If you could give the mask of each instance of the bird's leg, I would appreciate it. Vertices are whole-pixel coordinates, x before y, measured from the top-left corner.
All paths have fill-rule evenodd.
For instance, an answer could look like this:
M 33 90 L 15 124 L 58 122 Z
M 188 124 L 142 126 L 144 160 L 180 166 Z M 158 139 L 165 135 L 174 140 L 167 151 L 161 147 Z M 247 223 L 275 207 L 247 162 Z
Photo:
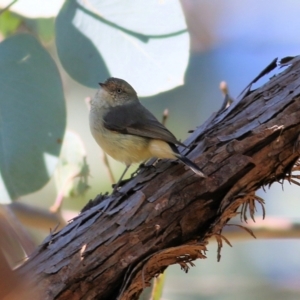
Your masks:
M 131 165 L 127 165 L 119 180 L 118 181 L 114 186 L 112 194 L 114 194 L 117 190 L 122 180 L 130 166 Z
M 137 169 L 131 174 L 131 178 L 132 178 L 138 174 L 138 172 L 139 174 L 141 170 L 145 169 L 149 169 L 154 168 L 152 169 L 156 170 L 156 168 L 153 164 L 149 165 L 146 165 L 147 160 L 145 160 L 145 161 L 141 163 Z
M 157 158 L 150 160 L 146 160 L 139 165 L 139 169 L 152 169 L 156 170 L 156 168 L 155 163 L 156 163 L 158 159 Z M 148 162 L 152 164 L 147 165 L 146 164 Z M 152 163 L 151 162 L 152 160 Z
M 146 161 L 144 162 L 139 165 L 139 169 L 143 169 L 147 170 L 151 169 L 156 170 L 156 166 L 154 164 L 148 165 L 146 165 Z

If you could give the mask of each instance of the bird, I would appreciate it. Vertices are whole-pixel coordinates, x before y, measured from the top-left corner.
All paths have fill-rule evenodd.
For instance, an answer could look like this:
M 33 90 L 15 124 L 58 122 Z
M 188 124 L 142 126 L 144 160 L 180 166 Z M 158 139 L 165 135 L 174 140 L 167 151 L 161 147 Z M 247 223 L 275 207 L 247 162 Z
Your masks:
M 110 77 L 103 83 L 99 83 L 100 87 L 91 101 L 91 106 L 89 116 L 89 121 L 91 133 L 95 140 L 104 152 L 116 160 L 125 164 L 126 167 L 118 182 L 114 186 L 113 193 L 115 192 L 131 164 L 143 162 L 153 157 L 163 159 L 178 159 L 191 169 L 194 173 L 201 177 L 205 178 L 206 176 L 196 164 L 180 153 L 176 145 L 186 147 L 184 144 L 177 140 L 175 136 L 161 123 L 157 119 L 151 112 L 142 105 L 135 90 L 129 83 L 122 79 Z

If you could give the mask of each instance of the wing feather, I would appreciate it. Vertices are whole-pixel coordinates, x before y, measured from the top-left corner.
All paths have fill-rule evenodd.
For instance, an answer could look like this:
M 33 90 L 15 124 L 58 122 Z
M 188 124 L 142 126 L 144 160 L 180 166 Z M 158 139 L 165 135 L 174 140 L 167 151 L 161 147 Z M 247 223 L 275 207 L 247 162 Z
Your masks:
M 103 119 L 105 128 L 110 130 L 119 132 L 125 134 L 129 134 L 149 138 L 157 139 L 165 141 L 169 143 L 177 144 L 186 147 L 185 145 L 178 141 L 174 135 L 162 124 L 157 120 L 155 116 L 138 102 L 133 102 L 120 106 L 111 107 L 108 112 L 104 115 Z

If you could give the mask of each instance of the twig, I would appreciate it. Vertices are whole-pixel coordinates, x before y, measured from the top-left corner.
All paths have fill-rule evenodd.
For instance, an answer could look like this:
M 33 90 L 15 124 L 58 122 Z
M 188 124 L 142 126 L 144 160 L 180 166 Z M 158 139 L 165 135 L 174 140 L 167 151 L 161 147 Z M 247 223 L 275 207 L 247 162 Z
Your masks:
M 222 81 L 220 84 L 220 89 L 224 97 L 223 103 L 221 109 L 221 111 L 227 108 L 232 104 L 234 100 L 229 94 L 229 92 L 227 84 L 225 81 Z
M 50 212 L 55 213 L 59 213 L 61 209 L 62 204 L 64 199 L 64 194 L 67 187 L 72 180 L 78 176 L 78 174 L 77 172 L 68 176 L 68 177 L 65 181 L 54 202 L 54 204 L 49 208 Z
M 8 205 L 14 213 L 22 224 L 36 228 L 49 231 L 49 228 L 52 228 L 59 224 L 59 230 L 67 224 L 64 217 L 60 214 L 55 213 L 51 212 L 47 209 L 40 208 L 28 205 L 23 203 L 18 202 L 14 202 Z M 69 212 L 67 218 L 70 218 L 74 215 Z
M 19 0 L 15 0 L 13 1 L 4 8 L 1 10 L 0 11 L 0 15 L 10 8 L 13 4 L 17 2 Z
M 106 153 L 103 152 L 103 161 L 107 171 L 110 181 L 112 184 L 116 182 L 111 168 L 108 158 L 106 154 Z
M 256 222 L 251 221 L 245 226 L 243 226 L 243 229 L 247 229 L 251 231 L 255 235 L 257 239 L 285 239 L 300 238 L 300 222 L 294 222 L 285 218 L 275 217 L 269 217 L 264 220 L 256 220 Z M 227 226 L 223 228 L 223 233 L 229 240 L 245 240 L 245 239 L 249 240 L 250 236 L 248 232 L 241 230 L 240 231 L 237 227 Z M 226 224 L 229 225 L 234 225 L 232 224 Z
M 163 113 L 162 119 L 162 123 L 165 127 L 167 119 L 169 115 L 169 112 L 167 108 L 166 108 Z

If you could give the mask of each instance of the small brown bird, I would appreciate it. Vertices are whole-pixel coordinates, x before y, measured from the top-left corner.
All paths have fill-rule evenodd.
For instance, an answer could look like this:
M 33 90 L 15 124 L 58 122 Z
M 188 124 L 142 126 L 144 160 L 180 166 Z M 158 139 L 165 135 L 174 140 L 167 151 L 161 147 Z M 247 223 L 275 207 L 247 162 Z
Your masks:
M 122 79 L 114 78 L 109 78 L 103 83 L 99 83 L 100 88 L 91 102 L 90 117 L 89 115 L 91 133 L 103 151 L 116 160 L 124 163 L 126 168 L 117 184 L 114 188 L 114 192 L 131 164 L 147 160 L 153 157 L 160 158 L 179 159 L 194 172 L 201 177 L 206 177 L 196 164 L 191 161 L 186 157 L 180 154 L 175 144 L 187 147 L 177 140 L 171 132 L 155 118 L 155 116 L 142 105 L 139 100 L 136 92 L 131 85 Z

